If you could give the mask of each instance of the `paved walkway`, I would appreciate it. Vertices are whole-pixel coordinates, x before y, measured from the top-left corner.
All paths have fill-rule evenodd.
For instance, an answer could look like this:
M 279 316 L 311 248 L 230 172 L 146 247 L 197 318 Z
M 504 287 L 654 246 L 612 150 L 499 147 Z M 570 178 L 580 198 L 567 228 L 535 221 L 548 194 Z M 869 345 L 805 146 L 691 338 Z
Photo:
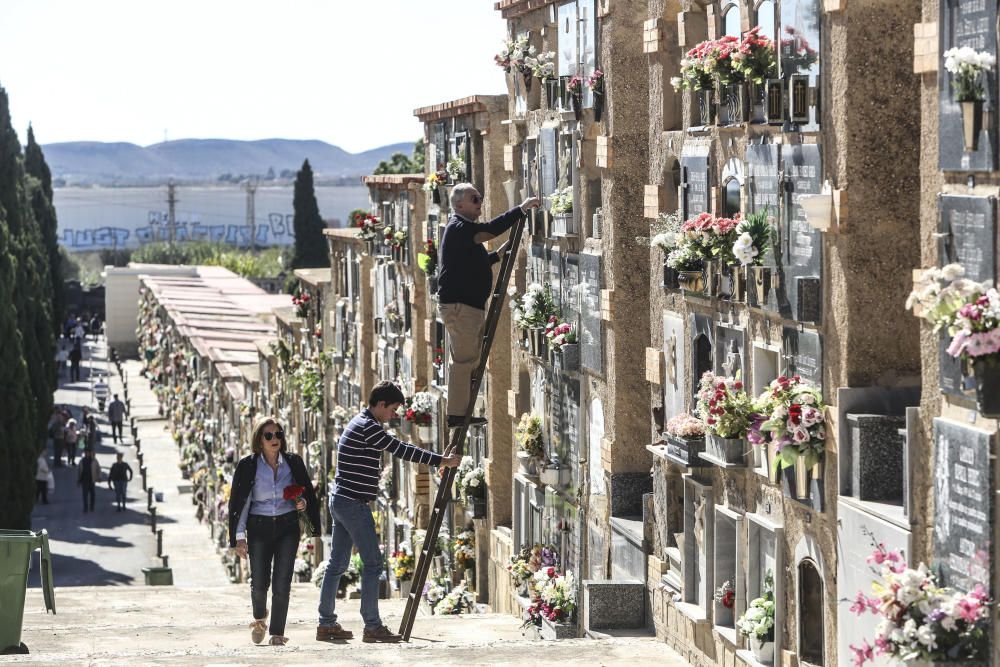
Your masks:
M 47 505 L 36 505 L 32 517 L 33 530 L 48 529 L 53 557 L 53 575 L 56 586 L 131 585 L 144 583 L 143 567 L 161 564 L 156 555 L 156 536 L 152 531 L 146 496 L 141 487 L 140 469 L 133 440 L 126 419 L 124 444 L 113 445 L 110 426 L 106 414 L 99 414 L 92 393 L 92 379 L 99 373 L 105 373 L 112 390 L 124 398 L 123 385 L 113 365 L 108 362 L 103 338 L 96 342 L 85 341 L 80 382 L 69 382 L 68 369 L 64 369 L 54 401 L 68 408 L 78 422 L 82 422 L 82 411 L 85 406 L 95 411 L 101 434 L 96 451 L 105 481 L 97 487 L 95 512 L 82 512 L 82 494 L 76 483 L 76 467 L 53 467 L 56 485 Z M 141 446 L 151 485 L 163 494 L 163 501 L 157 504 L 157 527 L 164 530 L 164 553 L 169 554 L 176 585 L 202 586 L 228 583 L 223 568 L 210 540 L 208 529 L 195 519 L 189 493 L 183 495 L 178 487 L 187 488 L 178 468 L 178 449 L 157 414 L 156 400 L 144 378 L 138 376 L 140 365 L 136 360 L 124 364 L 131 401 L 131 416 L 136 418 Z M 129 486 L 125 513 L 114 512 L 114 493 L 105 479 L 117 452 L 121 452 L 136 476 Z M 28 585 L 39 586 L 36 570 L 31 573 Z
M 317 588 L 311 584 L 293 584 L 286 634 L 290 643 L 282 648 L 252 645 L 248 625 L 250 615 L 249 586 L 235 585 L 197 589 L 172 587 L 80 588 L 57 592 L 58 615 L 45 615 L 40 590 L 28 591 L 23 639 L 32 654 L 4 658 L 5 662 L 44 665 L 147 665 L 170 666 L 221 665 L 398 665 L 402 664 L 491 665 L 554 664 L 563 665 L 651 665 L 677 667 L 688 664 L 665 644 L 650 637 L 622 637 L 597 641 L 584 639 L 544 642 L 523 637 L 518 618 L 497 614 L 438 616 L 418 615 L 409 645 L 370 645 L 360 641 L 362 624 L 358 600 L 338 601 L 339 620 L 359 638 L 344 643 L 315 641 Z M 397 628 L 404 604 L 400 599 L 379 601 L 383 621 L 391 628 Z

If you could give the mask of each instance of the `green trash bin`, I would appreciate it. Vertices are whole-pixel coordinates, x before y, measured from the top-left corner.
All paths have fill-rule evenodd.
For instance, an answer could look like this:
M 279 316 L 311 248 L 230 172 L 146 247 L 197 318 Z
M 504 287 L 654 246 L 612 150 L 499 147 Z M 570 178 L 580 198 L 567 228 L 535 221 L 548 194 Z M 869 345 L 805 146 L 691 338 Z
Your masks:
M 28 649 L 21 641 L 21 635 L 30 557 L 34 551 L 40 550 L 40 563 L 41 581 L 46 609 L 55 614 L 54 590 L 47 531 L 34 532 L 30 531 L 0 530 L 0 654 L 28 653 Z

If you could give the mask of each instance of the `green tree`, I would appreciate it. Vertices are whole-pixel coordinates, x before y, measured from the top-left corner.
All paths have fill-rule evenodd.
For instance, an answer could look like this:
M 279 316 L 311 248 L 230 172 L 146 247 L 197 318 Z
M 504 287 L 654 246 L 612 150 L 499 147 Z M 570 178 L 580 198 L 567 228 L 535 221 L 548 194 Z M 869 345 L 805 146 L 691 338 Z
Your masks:
M 34 499 L 34 483 L 35 461 L 40 443 L 44 443 L 44 431 L 39 433 L 33 387 L 29 380 L 29 367 L 37 353 L 37 344 L 33 354 L 26 353 L 24 330 L 33 331 L 27 324 L 34 325 L 23 311 L 27 301 L 39 295 L 22 292 L 33 287 L 34 259 L 25 253 L 25 237 L 37 228 L 27 201 L 20 145 L 11 123 L 6 91 L 0 87 L 0 342 L 0 404 L 3 408 L 0 412 L 0 458 L 4 463 L 0 467 L 0 528 L 23 529 L 30 527 L 30 517 Z
M 293 207 L 294 211 L 293 224 L 295 238 L 294 253 L 291 266 L 293 269 L 306 268 L 329 267 L 328 247 L 323 231 L 326 226 L 320 214 L 315 194 L 313 173 L 307 158 L 298 172 L 294 186 Z
M 384 160 L 380 162 L 373 172 L 375 175 L 386 174 L 424 174 L 425 156 L 424 143 L 421 139 L 414 143 L 413 153 L 410 157 L 401 152 L 397 152 L 393 153 L 388 161 Z

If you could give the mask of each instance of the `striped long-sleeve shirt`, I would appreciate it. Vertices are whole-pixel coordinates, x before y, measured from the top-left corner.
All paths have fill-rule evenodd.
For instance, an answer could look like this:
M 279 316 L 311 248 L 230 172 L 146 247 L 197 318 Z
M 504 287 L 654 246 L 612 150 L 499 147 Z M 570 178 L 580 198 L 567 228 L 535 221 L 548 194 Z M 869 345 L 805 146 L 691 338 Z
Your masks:
M 407 443 L 391 436 L 384 429 L 367 408 L 349 422 L 338 443 L 334 495 L 345 497 L 365 502 L 375 499 L 379 491 L 378 484 L 381 471 L 380 455 L 383 450 L 403 460 L 435 466 L 441 465 L 442 456 Z

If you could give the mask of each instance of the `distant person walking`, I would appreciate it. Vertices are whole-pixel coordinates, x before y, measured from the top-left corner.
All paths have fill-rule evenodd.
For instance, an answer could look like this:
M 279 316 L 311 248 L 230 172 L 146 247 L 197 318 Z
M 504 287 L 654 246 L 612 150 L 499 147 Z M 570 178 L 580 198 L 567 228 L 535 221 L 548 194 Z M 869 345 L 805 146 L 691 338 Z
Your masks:
M 80 366 L 82 358 L 82 345 L 76 342 L 69 354 L 69 358 L 71 366 L 70 375 L 70 382 L 78 382 L 80 379 Z
M 82 319 L 76 323 L 73 332 L 73 337 L 75 345 L 79 346 L 83 343 L 86 333 L 84 326 L 85 319 Z
M 113 442 L 117 444 L 120 438 L 124 444 L 123 427 L 123 422 L 126 410 L 126 406 L 119 398 L 118 394 L 114 394 L 113 399 L 108 407 L 108 417 L 112 428 Z
M 98 339 L 101 331 L 101 327 L 102 323 L 99 315 L 95 314 L 90 320 L 89 325 L 90 332 L 95 343 Z
M 254 619 L 250 626 L 252 642 L 260 644 L 268 628 L 267 592 L 271 586 L 270 645 L 282 646 L 288 641 L 284 634 L 296 553 L 300 540 L 299 511 L 304 511 L 311 525 L 311 536 L 318 536 L 320 527 L 319 507 L 309 474 L 301 457 L 287 450 L 284 430 L 274 417 L 264 417 L 259 420 L 253 430 L 251 440 L 252 453 L 239 461 L 234 472 L 229 503 L 229 542 L 240 558 L 249 558 L 251 574 L 251 597 Z
M 57 369 L 58 377 L 62 379 L 69 356 L 69 351 L 66 346 L 64 341 L 59 341 L 59 348 L 56 355 Z
M 70 466 L 76 464 L 77 444 L 79 437 L 79 431 L 77 427 L 77 423 L 74 418 L 70 418 L 65 422 L 64 435 L 64 445 L 67 456 L 67 461 Z
M 48 504 L 48 483 L 51 472 L 47 460 L 45 452 L 43 450 L 39 455 L 36 464 L 36 502 L 41 501 L 42 504 Z
M 127 486 L 133 477 L 133 472 L 131 468 L 127 463 L 123 461 L 123 453 L 116 453 L 116 461 L 111 467 L 109 471 L 108 480 L 109 488 L 113 488 L 115 493 L 116 507 L 116 512 L 125 511 L 125 507 L 127 492 Z
M 83 512 L 94 511 L 96 494 L 96 486 L 101 480 L 101 468 L 92 451 L 88 449 L 84 451 L 78 470 L 77 484 L 81 487 L 83 498 Z
M 54 467 L 62 467 L 62 458 L 65 445 L 65 421 L 60 407 L 54 407 L 48 423 L 48 431 L 52 444 Z

